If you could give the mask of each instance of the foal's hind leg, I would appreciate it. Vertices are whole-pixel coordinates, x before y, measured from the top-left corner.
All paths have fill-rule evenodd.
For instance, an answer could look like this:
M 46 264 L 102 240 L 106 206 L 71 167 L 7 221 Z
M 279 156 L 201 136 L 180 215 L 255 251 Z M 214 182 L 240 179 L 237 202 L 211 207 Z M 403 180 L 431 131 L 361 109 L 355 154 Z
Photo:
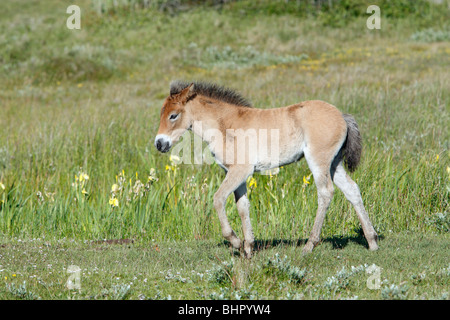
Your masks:
M 334 191 L 333 184 L 331 178 L 329 165 L 318 166 L 313 163 L 312 160 L 307 158 L 308 164 L 313 174 L 316 186 L 317 186 L 318 200 L 318 207 L 316 216 L 311 234 L 304 248 L 303 249 L 303 253 L 308 253 L 312 252 L 313 248 L 319 243 L 320 239 L 320 235 L 326 213 L 333 196 Z
M 247 191 L 246 184 L 245 180 L 234 192 L 236 203 L 237 209 L 242 222 L 242 226 L 244 235 L 244 253 L 247 258 L 251 258 L 254 242 L 254 236 L 251 224 L 249 212 L 250 203 L 246 195 Z
M 333 179 L 334 182 L 352 204 L 354 207 L 363 229 L 364 234 L 368 242 L 369 248 L 371 250 L 378 250 L 377 240 L 378 236 L 371 223 L 367 213 L 364 207 L 360 192 L 358 186 L 347 174 L 341 161 L 336 168 Z

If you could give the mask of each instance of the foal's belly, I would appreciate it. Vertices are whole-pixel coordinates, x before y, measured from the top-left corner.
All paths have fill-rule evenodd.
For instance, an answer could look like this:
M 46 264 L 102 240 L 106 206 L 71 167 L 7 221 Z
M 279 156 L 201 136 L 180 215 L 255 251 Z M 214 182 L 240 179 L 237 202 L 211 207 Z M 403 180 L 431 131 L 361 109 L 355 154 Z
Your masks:
M 280 145 L 278 146 L 278 152 L 275 152 L 277 148 L 273 148 L 271 152 L 264 152 L 258 155 L 257 163 L 255 166 L 255 171 L 263 171 L 268 170 L 289 164 L 298 161 L 303 158 L 304 154 L 304 145 L 302 139 L 297 139 L 286 144 L 280 143 Z

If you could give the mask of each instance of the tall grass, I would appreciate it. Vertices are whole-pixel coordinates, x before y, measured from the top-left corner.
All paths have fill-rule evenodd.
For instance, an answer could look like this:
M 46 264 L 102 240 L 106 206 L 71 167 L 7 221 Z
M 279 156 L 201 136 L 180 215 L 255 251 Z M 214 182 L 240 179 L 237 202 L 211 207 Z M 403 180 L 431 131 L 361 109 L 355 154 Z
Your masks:
M 65 7 L 56 0 L 52 11 L 47 3 L 31 2 L 22 8 L 20 2 L 9 2 L 0 24 L 5 31 L 0 37 L 0 55 L 3 71 L 0 76 L 0 234 L 12 237 L 61 237 L 85 239 L 121 238 L 174 239 L 222 239 L 218 220 L 212 206 L 212 199 L 223 178 L 223 171 L 216 165 L 173 165 L 167 155 L 158 154 L 152 144 L 158 125 L 159 110 L 171 80 L 180 78 L 210 80 L 238 89 L 258 107 L 277 107 L 309 99 L 325 100 L 354 115 L 363 134 L 364 152 L 361 167 L 352 175 L 360 187 L 368 212 L 379 233 L 408 231 L 428 233 L 446 232 L 437 216 L 447 219 L 450 180 L 448 143 L 449 101 L 449 45 L 446 41 L 428 44 L 411 40 L 411 22 L 418 19 L 414 14 L 403 16 L 403 24 L 391 17 L 380 32 L 365 29 L 365 18 L 356 17 L 340 28 L 330 28 L 312 18 L 304 18 L 292 14 L 268 15 L 266 10 L 250 10 L 258 6 L 246 2 L 226 4 L 220 12 L 213 7 L 199 7 L 172 16 L 151 7 L 132 11 L 118 11 L 97 15 L 91 1 L 81 1 L 83 26 L 81 31 L 69 31 L 61 22 Z M 311 174 L 305 162 L 283 167 L 275 177 L 255 175 L 256 187 L 250 188 L 251 217 L 256 237 L 262 239 L 296 239 L 308 237 L 315 215 L 317 198 L 312 176 L 309 185 L 302 180 Z M 325 237 L 354 235 L 359 232 L 359 224 L 353 209 L 340 192 L 336 192 L 323 231 Z M 240 220 L 231 197 L 226 205 L 234 229 L 240 231 Z M 251 14 L 235 15 L 244 4 Z M 121 182 L 120 191 L 113 188 Z

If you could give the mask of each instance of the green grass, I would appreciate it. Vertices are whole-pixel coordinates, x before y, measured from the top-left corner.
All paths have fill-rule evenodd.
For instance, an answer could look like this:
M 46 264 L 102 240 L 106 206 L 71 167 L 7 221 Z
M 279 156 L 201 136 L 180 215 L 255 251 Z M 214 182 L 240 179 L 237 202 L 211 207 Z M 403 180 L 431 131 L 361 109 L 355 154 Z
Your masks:
M 379 234 L 387 239 L 381 243 L 383 260 L 393 252 L 389 239 L 396 239 L 402 251 L 407 249 L 409 236 L 416 240 L 414 254 L 425 254 L 427 241 L 448 245 L 450 173 L 449 132 L 449 88 L 450 46 L 447 38 L 430 36 L 430 31 L 448 30 L 448 11 L 421 2 L 404 12 L 394 6 L 382 11 L 382 30 L 366 29 L 366 14 L 356 13 L 342 24 L 326 22 L 341 18 L 341 10 L 333 18 L 327 10 L 299 14 L 293 6 L 284 13 L 270 11 L 270 3 L 262 2 L 260 8 L 246 1 L 232 2 L 221 7 L 193 5 L 169 12 L 158 7 L 113 10 L 99 14 L 91 1 L 76 1 L 82 9 L 82 30 L 68 30 L 65 25 L 67 4 L 57 1 L 6 1 L 0 14 L 0 132 L 0 237 L 7 248 L 17 240 L 51 239 L 52 246 L 61 239 L 74 239 L 76 246 L 67 244 L 69 251 L 89 252 L 81 242 L 102 239 L 135 239 L 134 254 L 155 242 L 181 248 L 187 240 L 190 247 L 203 246 L 206 255 L 222 252 L 221 260 L 229 262 L 229 250 L 216 244 L 222 242 L 220 226 L 212 205 L 212 199 L 223 178 L 223 171 L 216 165 L 178 165 L 175 171 L 166 169 L 170 156 L 158 154 L 152 144 L 159 122 L 159 111 L 172 79 L 196 79 L 212 81 L 238 89 L 259 108 L 278 107 L 310 99 L 324 100 L 355 116 L 363 136 L 364 151 L 361 165 L 352 176 L 360 187 L 367 211 Z M 274 177 L 255 175 L 257 186 L 249 191 L 252 223 L 257 241 L 283 240 L 291 243 L 309 236 L 317 205 L 315 183 L 303 186 L 303 178 L 310 174 L 305 161 L 282 168 Z M 321 237 L 331 239 L 359 237 L 360 227 L 354 211 L 341 192 L 337 191 L 326 218 Z M 408 292 L 406 298 L 416 298 L 431 290 L 425 297 L 441 297 L 446 286 L 428 284 L 421 294 Z M 229 219 L 234 229 L 241 235 L 240 220 L 231 197 L 227 204 Z M 307 261 L 312 270 L 314 257 L 336 255 L 326 241 Z M 291 255 L 299 255 L 297 247 L 276 246 L 269 252 Z M 336 264 L 314 283 L 322 283 L 347 264 Z M 444 268 L 449 261 L 444 249 L 436 253 L 443 261 L 438 264 L 429 263 L 429 268 Z M 365 264 L 364 257 L 378 257 L 356 245 L 359 257 L 353 264 Z M 323 291 L 305 294 L 305 298 L 340 297 Z M 33 287 L 40 297 L 67 297 L 65 290 L 48 295 Z M 161 297 L 184 297 L 182 292 L 172 293 L 163 286 Z M 268 255 L 260 254 L 252 268 L 263 267 Z M 381 291 L 369 294 L 357 293 L 358 297 L 381 298 Z M 13 292 L 25 292 L 21 282 L 16 282 Z M 254 286 L 260 285 L 266 275 L 257 275 Z M 208 270 L 216 260 L 211 259 L 201 267 Z M 153 167 L 157 180 L 147 181 Z M 96 290 L 92 284 L 92 297 L 103 297 Z M 399 285 L 405 279 L 397 277 L 391 284 Z M 118 199 L 118 207 L 109 204 L 112 197 Z M 80 174 L 87 174 L 90 179 L 79 181 Z M 280 272 L 272 269 L 271 276 L 278 277 Z M 19 261 L 8 272 L 24 264 Z M 142 293 L 153 298 L 157 292 Z M 113 184 L 121 188 L 112 194 Z M 412 266 L 412 273 L 424 272 Z
M 27 241 L 14 239 L 1 243 L 2 257 L 0 292 L 1 299 L 239 299 L 448 299 L 448 293 L 450 269 L 448 247 L 450 243 L 448 237 L 403 233 L 387 237 L 381 241 L 381 251 L 369 252 L 362 244 L 362 237 L 338 238 L 327 238 L 311 255 L 303 256 L 301 250 L 302 242 L 263 241 L 258 243 L 257 251 L 251 260 L 245 259 L 227 245 L 211 240 L 170 241 L 138 241 L 119 244 L 95 243 L 64 239 L 31 239 Z M 68 270 L 72 264 L 81 269 L 77 288 L 69 290 L 66 285 L 71 275 Z M 380 268 L 378 287 L 371 286 L 366 283 L 376 284 L 368 271 L 372 264 Z

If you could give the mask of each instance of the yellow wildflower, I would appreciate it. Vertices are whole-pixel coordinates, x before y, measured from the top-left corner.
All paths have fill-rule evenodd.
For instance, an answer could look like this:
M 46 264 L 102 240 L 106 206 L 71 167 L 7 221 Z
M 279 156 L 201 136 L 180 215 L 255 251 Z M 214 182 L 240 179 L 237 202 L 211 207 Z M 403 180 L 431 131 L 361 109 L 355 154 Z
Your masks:
M 437 154 L 436 157 L 436 161 L 439 161 L 439 154 Z
M 115 193 L 116 192 L 120 189 L 119 188 L 118 184 L 113 184 L 111 188 L 111 192 Z
M 252 187 L 256 188 L 257 187 L 257 183 L 256 178 L 255 180 L 252 176 L 249 180 L 249 188 L 254 188 Z
M 89 176 L 85 173 L 79 173 L 79 176 L 75 175 L 75 180 L 81 182 L 89 180 Z
M 83 83 L 78 83 L 77 86 L 79 88 L 83 87 Z
M 153 168 L 151 168 L 150 171 L 148 178 L 148 182 L 152 181 L 156 181 L 159 179 L 156 176 L 156 170 Z
M 176 166 L 168 165 L 167 166 L 166 164 L 165 169 L 167 172 L 174 171 L 176 170 Z
M 311 173 L 307 176 L 303 176 L 303 188 L 304 188 L 310 184 L 310 180 L 312 173 Z
M 113 207 L 117 207 L 119 206 L 119 202 L 117 198 L 110 198 L 109 200 L 109 204 Z
M 87 195 L 88 195 L 88 193 L 83 187 L 82 194 Z

